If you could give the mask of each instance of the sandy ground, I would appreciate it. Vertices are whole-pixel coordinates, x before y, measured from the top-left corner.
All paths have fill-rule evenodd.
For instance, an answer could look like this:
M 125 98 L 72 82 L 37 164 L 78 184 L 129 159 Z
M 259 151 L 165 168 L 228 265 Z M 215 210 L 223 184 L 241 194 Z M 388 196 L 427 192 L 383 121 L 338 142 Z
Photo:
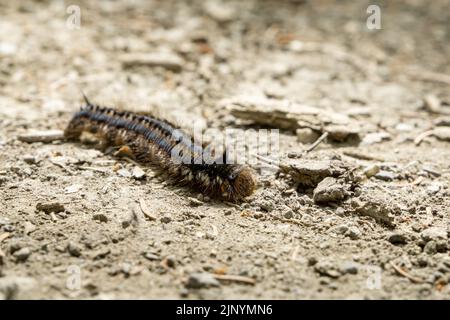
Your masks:
M 410 299 L 450 299 L 449 215 L 450 147 L 449 126 L 450 118 L 450 1 L 376 1 L 381 8 L 382 30 L 368 30 L 366 25 L 368 1 L 212 1 L 124 1 L 72 2 L 81 8 L 80 28 L 71 28 L 73 8 L 63 1 L 0 1 L 0 296 L 4 298 L 101 298 L 318 299 L 327 298 Z M 280 127 L 280 160 L 290 162 L 289 170 L 263 177 L 257 169 L 260 187 L 246 202 L 235 205 L 210 200 L 189 190 L 169 186 L 146 167 L 144 178 L 136 174 L 135 165 L 80 144 L 59 141 L 28 143 L 17 138 L 33 130 L 63 129 L 82 102 L 80 88 L 96 103 L 134 110 L 159 112 L 178 119 L 182 125 L 197 121 L 211 128 L 267 128 L 263 120 L 230 112 L 231 100 L 245 110 L 262 105 L 276 109 L 278 104 L 307 105 L 346 119 L 340 130 L 356 139 L 327 139 L 310 152 L 298 157 L 310 144 L 311 129 Z M 305 188 L 290 170 L 324 162 L 344 168 L 328 186 L 318 182 L 328 174 Z M 144 203 L 156 220 L 147 219 L 139 203 Z M 220 277 L 237 276 L 248 282 L 216 279 Z

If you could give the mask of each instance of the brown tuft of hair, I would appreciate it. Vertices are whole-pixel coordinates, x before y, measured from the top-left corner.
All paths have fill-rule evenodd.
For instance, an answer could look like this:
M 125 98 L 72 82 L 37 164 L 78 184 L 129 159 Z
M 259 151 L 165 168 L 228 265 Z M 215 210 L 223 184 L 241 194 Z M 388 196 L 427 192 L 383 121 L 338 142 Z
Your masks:
M 254 177 L 253 173 L 251 169 L 247 167 L 243 167 L 241 171 L 238 174 L 233 182 L 233 186 L 234 192 L 233 197 L 238 200 L 246 197 L 251 195 L 254 191 L 256 187 L 256 181 Z

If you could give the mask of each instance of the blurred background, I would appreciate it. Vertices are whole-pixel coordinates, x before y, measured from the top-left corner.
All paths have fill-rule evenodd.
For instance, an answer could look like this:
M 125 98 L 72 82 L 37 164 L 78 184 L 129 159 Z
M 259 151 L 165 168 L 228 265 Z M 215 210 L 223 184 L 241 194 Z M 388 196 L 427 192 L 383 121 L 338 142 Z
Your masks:
M 11 101 L 22 102 L 40 112 L 69 111 L 80 99 L 80 87 L 95 101 L 118 105 L 124 104 L 150 107 L 173 108 L 206 115 L 217 108 L 217 101 L 230 95 L 271 92 L 276 95 L 307 103 L 343 105 L 350 99 L 369 95 L 386 97 L 385 93 L 403 96 L 401 89 L 393 86 L 393 82 L 406 81 L 410 89 L 426 90 L 434 82 L 448 84 L 448 77 L 442 76 L 440 82 L 431 72 L 449 74 L 449 1 L 443 0 L 430 2 L 415 0 L 393 1 L 267 1 L 142 1 L 0 1 L 0 92 L 2 99 L 0 112 L 4 112 Z M 380 8 L 380 29 L 369 29 L 366 22 L 371 14 L 366 11 L 373 3 Z

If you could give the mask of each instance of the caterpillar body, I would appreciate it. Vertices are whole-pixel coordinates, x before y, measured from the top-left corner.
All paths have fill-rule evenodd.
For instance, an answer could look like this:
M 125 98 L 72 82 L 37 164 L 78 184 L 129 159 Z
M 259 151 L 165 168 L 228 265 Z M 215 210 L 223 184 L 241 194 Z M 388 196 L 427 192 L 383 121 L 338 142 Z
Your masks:
M 130 152 L 133 159 L 141 164 L 150 166 L 162 172 L 173 182 L 180 185 L 187 185 L 204 194 L 211 197 L 233 202 L 241 201 L 246 197 L 252 194 L 256 186 L 256 182 L 251 169 L 244 165 L 239 164 L 227 163 L 226 151 L 220 155 L 222 163 L 213 163 L 206 161 L 202 157 L 204 146 L 196 143 L 192 137 L 169 122 L 149 116 L 126 111 L 121 111 L 111 108 L 93 105 L 85 97 L 86 103 L 72 118 L 64 131 L 64 135 L 67 140 L 79 140 L 83 132 L 94 134 L 100 142 L 98 147 L 104 151 L 109 147 L 125 147 Z M 176 148 L 179 155 L 185 155 L 183 161 L 173 157 Z

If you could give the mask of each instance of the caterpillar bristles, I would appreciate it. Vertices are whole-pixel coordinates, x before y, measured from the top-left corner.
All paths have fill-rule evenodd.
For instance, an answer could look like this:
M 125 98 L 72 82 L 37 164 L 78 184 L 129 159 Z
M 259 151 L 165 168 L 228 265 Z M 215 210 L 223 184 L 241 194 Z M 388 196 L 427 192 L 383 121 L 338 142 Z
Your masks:
M 203 146 L 195 143 L 192 137 L 169 122 L 146 115 L 93 105 L 83 93 L 83 97 L 86 104 L 73 116 L 64 133 L 67 140 L 80 140 L 81 135 L 86 132 L 95 135 L 100 142 L 98 146 L 103 151 L 111 147 L 116 147 L 121 151 L 122 147 L 132 154 L 132 159 L 141 164 L 150 166 L 162 172 L 172 183 L 191 187 L 210 197 L 232 202 L 242 201 L 246 197 L 252 194 L 256 186 L 256 182 L 251 169 L 245 165 L 227 163 L 225 150 L 221 156 L 224 163 L 207 163 L 201 158 L 203 154 Z M 181 162 L 173 157 L 174 148 L 179 155 L 190 160 Z

